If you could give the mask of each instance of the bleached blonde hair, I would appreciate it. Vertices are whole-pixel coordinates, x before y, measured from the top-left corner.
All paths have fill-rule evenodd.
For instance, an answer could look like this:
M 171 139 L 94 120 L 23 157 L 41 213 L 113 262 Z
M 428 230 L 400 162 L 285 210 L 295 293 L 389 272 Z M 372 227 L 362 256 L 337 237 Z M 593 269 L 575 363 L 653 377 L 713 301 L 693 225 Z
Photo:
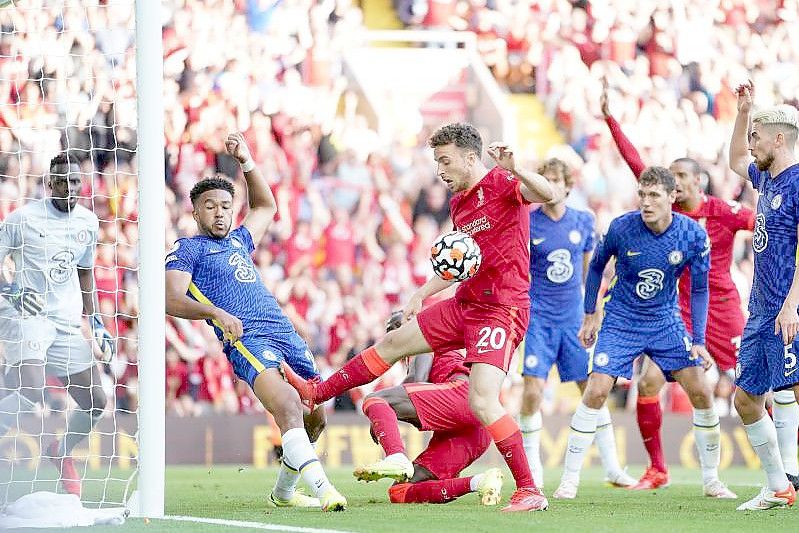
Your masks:
M 780 124 L 799 128 L 799 110 L 793 106 L 788 104 L 783 104 L 774 106 L 758 111 L 753 114 L 752 122 L 764 125 L 775 124 Z
M 799 132 L 799 110 L 794 106 L 787 104 L 782 104 L 758 111 L 753 115 L 752 124 L 757 123 L 766 126 L 775 126 L 782 130 L 790 144 L 796 143 Z

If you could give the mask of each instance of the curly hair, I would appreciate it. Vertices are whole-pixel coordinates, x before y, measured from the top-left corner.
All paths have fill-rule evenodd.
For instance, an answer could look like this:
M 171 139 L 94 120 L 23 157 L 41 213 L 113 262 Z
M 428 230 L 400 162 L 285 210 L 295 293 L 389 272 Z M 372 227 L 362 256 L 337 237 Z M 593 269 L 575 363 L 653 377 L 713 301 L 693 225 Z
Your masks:
M 544 175 L 544 174 L 549 173 L 563 178 L 566 188 L 571 189 L 574 184 L 574 177 L 570 168 L 567 163 L 557 158 L 551 158 L 542 162 L 537 169 L 538 174 Z
M 645 169 L 642 173 L 639 179 L 639 186 L 647 186 L 662 185 L 668 194 L 676 189 L 676 181 L 672 173 L 666 168 L 658 166 L 652 166 Z
M 205 192 L 211 190 L 223 190 L 229 192 L 232 197 L 235 193 L 234 185 L 229 180 L 218 177 L 209 177 L 203 179 L 195 184 L 190 191 L 190 198 L 193 206 L 200 195 L 201 195 Z
M 429 147 L 434 148 L 450 144 L 453 144 L 460 149 L 471 150 L 475 152 L 479 155 L 482 155 L 482 140 L 479 132 L 473 125 L 466 123 L 452 123 L 444 126 L 435 131 L 428 141 Z
M 55 173 L 56 167 L 65 166 L 69 167 L 73 164 L 78 164 L 77 160 L 70 156 L 68 152 L 61 152 L 51 159 L 49 166 L 50 173 Z

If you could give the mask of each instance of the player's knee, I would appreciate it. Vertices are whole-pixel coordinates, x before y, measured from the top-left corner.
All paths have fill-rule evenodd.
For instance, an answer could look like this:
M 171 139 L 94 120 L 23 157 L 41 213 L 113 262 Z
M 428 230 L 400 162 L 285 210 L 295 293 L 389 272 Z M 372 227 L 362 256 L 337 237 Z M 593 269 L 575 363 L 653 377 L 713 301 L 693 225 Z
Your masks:
M 496 411 L 498 406 L 501 411 L 503 409 L 497 398 L 493 399 L 485 395 L 470 393 L 469 400 L 469 404 L 472 411 L 479 420 L 484 423 L 497 417 L 491 417 L 492 412 Z
M 713 397 L 708 387 L 700 387 L 696 390 L 694 390 L 689 393 L 689 399 L 693 407 L 697 409 L 707 409 L 713 406 Z
M 638 384 L 638 392 L 639 396 L 644 397 L 653 397 L 658 395 L 660 391 L 662 385 L 659 381 L 650 379 L 647 377 L 643 377 Z
M 734 399 L 734 405 L 736 410 L 742 418 L 746 419 L 747 418 L 756 417 L 763 408 L 756 403 L 749 395 L 745 393 L 742 389 L 738 388 L 735 392 Z
M 609 392 L 601 388 L 588 386 L 584 392 L 582 402 L 588 407 L 594 409 L 600 409 L 605 403 Z

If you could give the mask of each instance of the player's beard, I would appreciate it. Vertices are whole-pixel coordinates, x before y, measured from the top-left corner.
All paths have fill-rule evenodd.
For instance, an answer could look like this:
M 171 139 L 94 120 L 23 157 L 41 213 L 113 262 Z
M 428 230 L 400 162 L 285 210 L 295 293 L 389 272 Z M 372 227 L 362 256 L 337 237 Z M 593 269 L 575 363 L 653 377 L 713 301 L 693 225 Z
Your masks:
M 70 197 L 66 198 L 62 197 L 55 197 L 51 198 L 53 206 L 59 211 L 65 213 L 69 213 L 74 210 L 77 203 L 77 197 Z
M 758 169 L 762 172 L 768 170 L 774 161 L 775 158 L 773 153 L 766 154 L 762 159 L 755 157 L 755 163 Z
M 224 225 L 224 229 L 220 228 L 217 228 L 215 220 L 211 225 L 204 227 L 205 233 L 210 236 L 216 238 L 223 238 L 227 236 L 230 230 L 231 221 L 225 221 Z

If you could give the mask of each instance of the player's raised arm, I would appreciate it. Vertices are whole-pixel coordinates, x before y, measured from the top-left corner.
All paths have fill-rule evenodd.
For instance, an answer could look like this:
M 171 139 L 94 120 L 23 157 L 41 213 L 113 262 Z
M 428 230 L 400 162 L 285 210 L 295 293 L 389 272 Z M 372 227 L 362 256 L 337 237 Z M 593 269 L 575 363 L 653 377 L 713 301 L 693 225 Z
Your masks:
M 240 320 L 221 309 L 215 306 L 198 302 L 188 297 L 187 293 L 191 280 L 191 273 L 175 269 L 166 271 L 166 313 L 172 316 L 192 320 L 210 320 L 223 330 L 225 336 L 234 341 L 240 338 L 243 334 L 243 327 Z
M 277 211 L 277 204 L 274 196 L 262 173 L 253 160 L 248 147 L 241 133 L 230 133 L 225 142 L 227 152 L 239 162 L 243 171 L 247 186 L 249 212 L 242 223 L 250 233 L 256 247 L 272 222 Z
M 751 111 L 754 94 L 754 86 L 750 79 L 748 82 L 737 87 L 736 91 L 737 97 L 737 108 L 738 110 L 730 143 L 729 154 L 729 163 L 730 169 L 743 178 L 748 179 L 748 168 L 752 160 L 749 150 L 749 134 L 751 119 Z
M 553 189 L 548 180 L 539 174 L 517 166 L 513 152 L 506 143 L 495 142 L 488 146 L 487 152 L 495 161 L 500 166 L 511 172 L 521 183 L 520 192 L 527 202 L 536 203 L 544 203 L 559 200 L 558 193 Z
M 603 90 L 600 99 L 600 104 L 603 117 L 611 133 L 614 142 L 623 158 L 637 179 L 639 178 L 646 166 L 643 162 L 638 151 L 622 130 L 621 126 L 611 114 L 609 109 L 608 100 L 608 87 L 607 80 L 603 78 L 602 82 L 603 86 Z
M 783 342 L 786 346 L 791 345 L 799 334 L 799 313 L 797 313 L 797 307 L 799 307 L 799 266 L 794 271 L 792 282 L 788 293 L 776 318 L 774 332 L 775 335 L 782 335 Z M 799 227 L 797 227 L 797 235 L 799 239 Z

